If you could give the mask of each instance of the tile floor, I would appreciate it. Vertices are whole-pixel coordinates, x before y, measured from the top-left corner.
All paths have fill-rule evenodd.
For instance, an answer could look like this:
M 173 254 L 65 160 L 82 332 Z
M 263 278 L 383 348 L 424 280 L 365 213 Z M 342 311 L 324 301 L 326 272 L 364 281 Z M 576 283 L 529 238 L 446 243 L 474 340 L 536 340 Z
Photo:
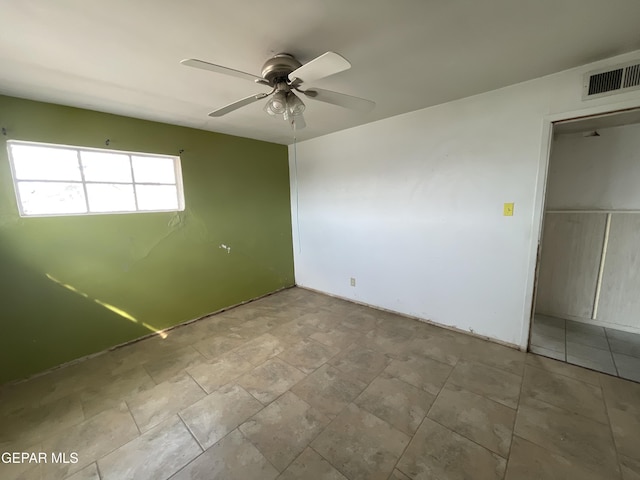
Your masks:
M 534 353 L 624 378 L 640 382 L 640 335 L 598 326 L 536 314 L 533 322 L 530 350 Z
M 398 316 L 295 288 L 170 331 L 167 339 L 149 339 L 0 390 L 0 451 L 78 453 L 77 464 L 0 464 L 0 479 L 144 480 L 225 479 L 251 480 L 378 479 L 636 480 L 640 479 L 640 384 L 537 356 Z

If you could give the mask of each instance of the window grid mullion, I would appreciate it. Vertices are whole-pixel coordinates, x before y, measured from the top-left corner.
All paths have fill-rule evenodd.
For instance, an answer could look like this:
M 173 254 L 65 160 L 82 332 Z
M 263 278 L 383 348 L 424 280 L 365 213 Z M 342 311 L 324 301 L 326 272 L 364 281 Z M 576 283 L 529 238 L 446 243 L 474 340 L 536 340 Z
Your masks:
M 137 195 L 137 190 L 135 181 L 135 177 L 132 162 L 132 157 L 130 153 L 128 156 L 131 175 L 131 179 L 133 188 L 135 207 L 136 211 L 140 211 L 139 209 Z
M 85 180 L 84 183 L 88 184 L 106 184 L 129 185 L 135 184 L 139 185 L 160 186 L 176 186 L 176 183 L 143 182 L 132 182 L 110 181 L 106 180 L 100 181 Z M 27 182 L 50 183 L 71 183 L 80 184 L 84 182 L 75 180 L 59 180 L 37 179 L 30 179 L 16 178 L 16 182 Z
M 91 211 L 89 207 L 88 198 L 88 194 L 85 179 L 83 167 L 81 160 L 81 151 L 78 149 L 76 149 L 76 155 L 80 172 L 81 177 L 81 181 L 83 188 L 85 200 L 85 204 L 87 213 L 90 213 Z

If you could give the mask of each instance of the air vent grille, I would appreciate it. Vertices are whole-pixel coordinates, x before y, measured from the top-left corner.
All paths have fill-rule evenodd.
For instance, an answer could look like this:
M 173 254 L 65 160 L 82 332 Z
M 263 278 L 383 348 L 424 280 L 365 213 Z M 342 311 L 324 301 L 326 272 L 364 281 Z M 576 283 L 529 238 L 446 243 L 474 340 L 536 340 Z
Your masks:
M 583 94 L 584 100 L 623 92 L 640 88 L 640 62 L 634 61 L 625 64 L 590 72 L 585 75 Z
M 625 79 L 624 83 L 623 88 L 626 88 L 640 85 L 640 64 L 638 64 L 627 67 L 625 73 Z
M 621 83 L 624 70 L 622 69 L 617 69 L 612 71 L 596 74 L 591 76 L 589 84 L 589 95 L 593 95 L 619 89 L 621 88 Z

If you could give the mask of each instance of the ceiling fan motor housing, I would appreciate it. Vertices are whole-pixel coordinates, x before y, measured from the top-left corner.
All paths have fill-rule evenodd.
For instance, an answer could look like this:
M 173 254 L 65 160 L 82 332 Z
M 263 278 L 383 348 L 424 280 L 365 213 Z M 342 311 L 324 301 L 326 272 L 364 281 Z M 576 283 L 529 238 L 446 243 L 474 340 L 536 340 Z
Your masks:
M 286 53 L 279 53 L 266 61 L 262 68 L 262 77 L 269 81 L 269 85 L 273 87 L 282 82 L 287 82 L 287 78 L 290 73 L 302 66 L 300 62 L 291 55 Z

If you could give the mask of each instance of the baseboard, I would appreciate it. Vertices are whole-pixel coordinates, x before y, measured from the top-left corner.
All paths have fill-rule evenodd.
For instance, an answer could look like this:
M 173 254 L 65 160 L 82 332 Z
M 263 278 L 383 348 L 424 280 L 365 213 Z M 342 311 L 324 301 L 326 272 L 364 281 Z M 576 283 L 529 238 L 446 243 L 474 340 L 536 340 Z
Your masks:
M 334 298 L 340 299 L 345 301 L 377 310 L 397 315 L 441 328 L 458 333 L 464 334 L 472 337 L 488 341 L 510 348 L 521 351 L 526 352 L 527 348 L 522 348 L 518 345 L 514 344 L 490 337 L 471 332 L 435 322 L 431 320 L 415 316 L 378 306 L 355 300 L 302 285 L 296 284 L 296 287 Z
M 295 287 L 297 285 L 290 285 L 254 298 L 235 304 L 220 309 L 190 320 L 185 321 L 162 330 L 145 335 L 108 348 L 104 350 L 86 355 L 55 366 L 29 376 L 25 378 L 12 380 L 0 386 L 0 389 L 28 381 L 48 374 L 54 371 L 74 365 L 90 359 L 98 357 L 107 353 L 139 342 L 152 337 L 180 328 L 209 317 L 267 297 L 288 289 Z

